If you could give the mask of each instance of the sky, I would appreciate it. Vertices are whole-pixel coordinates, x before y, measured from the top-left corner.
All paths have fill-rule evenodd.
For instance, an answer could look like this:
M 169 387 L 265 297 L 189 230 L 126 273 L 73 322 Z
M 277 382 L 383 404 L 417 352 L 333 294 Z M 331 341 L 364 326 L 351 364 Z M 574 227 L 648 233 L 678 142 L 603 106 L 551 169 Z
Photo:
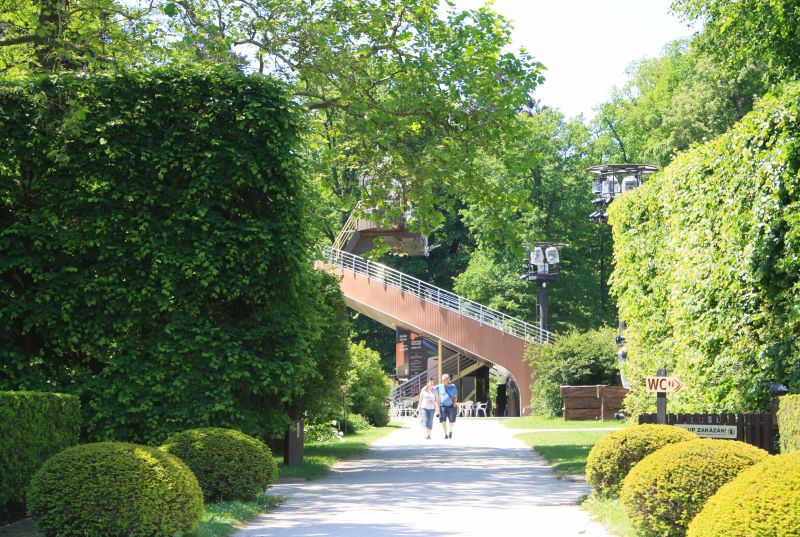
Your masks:
M 666 43 L 673 40 L 690 36 L 693 32 L 685 23 L 669 12 L 670 0 L 495 0 L 493 9 L 512 21 L 514 48 L 524 47 L 538 61 L 546 65 L 545 82 L 536 90 L 535 97 L 541 100 L 541 104 L 558 108 L 570 118 L 582 114 L 587 118 L 593 117 L 593 107 L 607 100 L 613 87 L 621 87 L 627 80 L 626 70 L 633 61 L 658 55 Z M 455 0 L 458 9 L 469 9 L 483 5 L 485 0 Z

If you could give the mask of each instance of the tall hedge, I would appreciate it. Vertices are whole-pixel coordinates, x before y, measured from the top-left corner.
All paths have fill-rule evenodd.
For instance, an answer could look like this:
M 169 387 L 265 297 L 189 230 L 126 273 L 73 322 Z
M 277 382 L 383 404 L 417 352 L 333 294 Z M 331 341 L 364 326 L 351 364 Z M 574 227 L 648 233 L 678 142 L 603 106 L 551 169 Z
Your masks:
M 645 393 L 643 377 L 655 374 L 661 365 L 685 382 L 686 389 L 670 398 L 672 412 L 759 410 L 767 401 L 767 381 L 778 381 L 800 390 L 800 341 L 795 337 L 800 327 L 800 95 L 800 85 L 795 82 L 762 99 L 752 112 L 722 136 L 679 155 L 672 164 L 634 191 L 619 197 L 610 207 L 609 220 L 613 227 L 615 268 L 612 277 L 612 291 L 618 301 L 620 316 L 627 324 L 628 356 L 627 375 L 634 389 L 625 402 L 634 413 L 653 408 L 655 398 Z
M 227 426 L 261 437 L 284 432 L 293 401 L 321 391 L 326 381 L 337 385 L 345 378 L 321 381 L 316 367 L 326 340 L 348 337 L 338 331 L 326 334 L 328 309 L 320 306 L 337 283 L 314 272 L 307 254 L 304 184 L 298 158 L 298 116 L 282 85 L 266 77 L 219 70 L 169 69 L 107 75 L 46 78 L 0 87 L 0 387 L 34 387 L 52 384 L 82 396 L 89 438 L 159 443 L 171 432 L 204 425 Z M 347 363 L 346 351 L 330 358 Z
M 78 443 L 81 422 L 80 405 L 78 397 L 57 393 L 0 391 L 0 524 L 25 514 L 25 497 L 31 478 L 46 460 L 56 453 Z
M 800 394 L 796 395 L 787 395 L 780 398 L 779 407 L 777 415 L 778 428 L 780 439 L 780 449 L 781 453 L 787 453 L 795 451 L 800 451 Z

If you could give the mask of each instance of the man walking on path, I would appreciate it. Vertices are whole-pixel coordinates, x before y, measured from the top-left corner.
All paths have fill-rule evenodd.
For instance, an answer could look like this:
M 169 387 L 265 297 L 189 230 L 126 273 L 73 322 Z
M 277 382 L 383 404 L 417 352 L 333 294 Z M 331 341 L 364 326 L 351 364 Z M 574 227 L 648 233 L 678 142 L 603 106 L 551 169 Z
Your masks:
M 493 535 L 551 537 L 611 537 L 608 533 L 577 504 L 590 490 L 583 481 L 557 478 L 544 460 L 516 437 L 520 430 L 508 429 L 498 419 L 463 420 L 453 441 L 432 443 L 420 437 L 417 420 L 406 420 L 402 427 L 372 445 L 364 456 L 337 463 L 330 474 L 317 480 L 281 480 L 267 493 L 286 496 L 286 502 L 275 511 L 260 516 L 233 537 L 295 537 L 308 536 L 333 537 L 485 537 Z
M 456 405 L 458 397 L 458 390 L 456 386 L 450 382 L 450 378 L 449 374 L 442 374 L 442 384 L 437 385 L 435 388 L 439 405 L 439 420 L 445 435 L 445 439 L 452 439 L 452 433 L 456 417 Z

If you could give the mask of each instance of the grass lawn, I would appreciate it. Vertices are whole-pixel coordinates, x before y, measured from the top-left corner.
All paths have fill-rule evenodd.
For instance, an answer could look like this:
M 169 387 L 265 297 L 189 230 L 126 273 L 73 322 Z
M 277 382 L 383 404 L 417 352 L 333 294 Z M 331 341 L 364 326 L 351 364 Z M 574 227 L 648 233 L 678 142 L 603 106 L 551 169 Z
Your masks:
M 638 537 L 637 533 L 628 520 L 620 503 L 619 499 L 606 499 L 600 498 L 592 494 L 582 504 L 582 508 L 591 514 L 605 527 L 612 533 L 619 537 Z
M 287 467 L 280 461 L 279 466 L 279 478 L 302 478 L 308 480 L 319 478 L 329 472 L 333 464 L 340 460 L 342 460 L 365 453 L 372 442 L 384 437 L 402 426 L 391 422 L 387 427 L 377 427 L 345 436 L 342 441 L 327 443 L 309 443 L 305 445 L 304 456 L 304 462 L 298 466 Z
M 608 433 L 607 431 L 550 431 L 542 432 L 523 433 L 516 435 L 546 459 L 558 476 L 570 475 L 584 475 L 588 453 L 597 441 Z
M 506 419 L 501 422 L 509 428 L 524 429 L 565 429 L 588 428 L 623 428 L 627 425 L 625 421 L 580 420 L 573 420 L 567 421 L 560 417 L 532 416 L 525 417 Z

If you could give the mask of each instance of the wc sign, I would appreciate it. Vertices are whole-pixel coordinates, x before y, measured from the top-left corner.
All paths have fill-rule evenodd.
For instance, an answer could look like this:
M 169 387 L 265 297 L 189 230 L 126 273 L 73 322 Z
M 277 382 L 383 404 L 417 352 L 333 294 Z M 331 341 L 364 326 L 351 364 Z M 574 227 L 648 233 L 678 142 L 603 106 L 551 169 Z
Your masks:
M 684 385 L 680 380 L 674 377 L 666 377 L 650 376 L 645 378 L 646 389 L 648 392 L 665 393 L 675 393 L 681 390 Z

